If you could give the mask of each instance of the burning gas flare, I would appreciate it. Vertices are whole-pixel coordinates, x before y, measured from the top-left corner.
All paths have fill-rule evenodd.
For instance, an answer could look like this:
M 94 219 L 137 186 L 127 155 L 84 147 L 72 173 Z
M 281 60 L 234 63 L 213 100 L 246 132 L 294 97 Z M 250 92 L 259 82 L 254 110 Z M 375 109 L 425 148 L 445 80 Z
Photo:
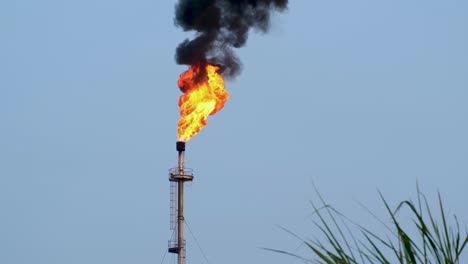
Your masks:
M 219 73 L 220 67 L 208 64 L 203 71 L 198 65 L 192 65 L 187 71 L 182 74 L 178 80 L 178 85 L 184 94 L 180 96 L 178 104 L 180 108 L 180 118 L 178 122 L 178 139 L 182 141 L 188 141 L 204 127 L 207 125 L 207 119 L 209 115 L 213 115 L 223 108 L 225 103 L 229 97 L 229 93 L 225 90 L 223 77 Z M 206 75 L 200 80 L 200 74 L 206 73 Z

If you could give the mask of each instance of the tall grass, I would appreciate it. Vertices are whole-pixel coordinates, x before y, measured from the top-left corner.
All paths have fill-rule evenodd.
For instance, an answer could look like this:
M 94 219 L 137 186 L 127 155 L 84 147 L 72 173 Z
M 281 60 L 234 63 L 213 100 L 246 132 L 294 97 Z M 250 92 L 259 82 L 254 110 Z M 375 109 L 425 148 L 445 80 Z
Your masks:
M 369 228 L 354 222 L 326 203 L 318 191 L 319 204 L 311 203 L 316 217 L 314 223 L 321 236 L 317 236 L 311 240 L 302 240 L 312 254 L 312 259 L 307 258 L 284 251 L 268 249 L 277 252 L 292 255 L 311 263 L 326 264 L 372 264 L 376 263 L 385 264 L 468 264 L 468 259 L 461 260 L 463 250 L 468 242 L 468 233 L 460 229 L 459 223 L 455 215 L 450 222 L 446 215 L 440 194 L 438 196 L 437 211 L 432 211 L 425 196 L 417 189 L 417 201 L 406 200 L 399 202 L 393 210 L 386 199 L 379 193 L 383 205 L 389 217 L 389 221 L 379 220 L 372 212 L 367 211 L 380 222 L 388 233 L 383 236 L 376 233 Z M 409 217 L 409 224 L 403 224 L 408 222 L 402 217 Z

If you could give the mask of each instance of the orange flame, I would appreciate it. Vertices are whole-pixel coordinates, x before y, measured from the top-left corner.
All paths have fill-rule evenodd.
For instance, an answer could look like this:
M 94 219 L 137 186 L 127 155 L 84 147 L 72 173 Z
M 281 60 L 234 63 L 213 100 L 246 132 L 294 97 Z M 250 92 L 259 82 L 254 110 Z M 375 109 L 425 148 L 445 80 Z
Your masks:
M 187 141 L 197 134 L 201 129 L 207 125 L 207 119 L 209 115 L 213 115 L 224 107 L 225 102 L 229 99 L 229 93 L 225 90 L 223 77 L 219 73 L 219 67 L 207 64 L 205 69 L 206 73 L 206 77 L 200 81 L 194 81 L 200 76 L 201 70 L 200 66 L 191 66 L 187 71 L 182 74 L 178 80 L 178 85 L 184 93 L 179 99 L 180 115 L 181 116 L 178 122 L 178 139 L 182 141 Z

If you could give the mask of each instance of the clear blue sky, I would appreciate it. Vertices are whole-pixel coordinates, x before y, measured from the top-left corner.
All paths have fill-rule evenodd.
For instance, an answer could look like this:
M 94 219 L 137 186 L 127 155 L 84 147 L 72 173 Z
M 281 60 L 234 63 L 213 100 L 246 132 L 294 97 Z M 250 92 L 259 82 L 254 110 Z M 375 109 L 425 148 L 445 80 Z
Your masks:
M 195 182 L 187 188 L 186 219 L 211 263 L 298 263 L 293 259 L 263 251 L 260 247 L 294 250 L 298 242 L 276 227 L 282 226 L 312 237 L 310 200 L 315 199 L 312 182 L 316 184 L 327 200 L 355 220 L 366 224 L 370 217 L 355 201 L 361 202 L 384 215 L 377 193 L 378 188 L 392 202 L 414 196 L 416 179 L 433 202 L 437 189 L 444 196 L 448 212 L 457 214 L 465 226 L 468 222 L 468 2 L 460 0 L 324 1 L 291 1 L 289 12 L 275 16 L 269 35 L 252 35 L 246 47 L 239 51 L 245 69 L 238 79 L 226 83 L 232 97 L 224 109 L 209 120 L 209 126 L 187 144 L 187 164 L 195 170 Z M 0 2 L 0 264 L 135 264 L 160 263 L 169 239 L 169 184 L 166 171 L 177 163 L 175 147 L 179 91 L 175 82 L 185 67 L 174 65 L 174 49 L 178 43 L 190 35 L 173 26 L 174 1 L 90 1 L 16 0 Z M 188 263 L 206 263 L 188 232 Z

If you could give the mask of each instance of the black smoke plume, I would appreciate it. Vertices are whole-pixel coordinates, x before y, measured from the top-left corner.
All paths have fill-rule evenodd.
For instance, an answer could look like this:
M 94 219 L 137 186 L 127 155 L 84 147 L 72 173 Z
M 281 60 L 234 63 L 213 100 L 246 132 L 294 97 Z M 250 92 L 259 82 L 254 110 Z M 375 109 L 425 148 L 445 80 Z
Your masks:
M 196 31 L 194 39 L 186 39 L 176 48 L 176 62 L 180 64 L 201 66 L 202 71 L 207 63 L 220 66 L 223 76 L 233 78 L 239 74 L 241 69 L 241 64 L 238 57 L 234 53 L 233 49 L 241 47 L 245 45 L 248 37 L 249 29 L 254 28 L 266 33 L 269 28 L 271 12 L 274 10 L 279 11 L 283 11 L 287 8 L 288 0 L 179 0 L 175 9 L 175 24 L 181 27 L 185 31 Z M 198 78 L 204 78 L 206 73 L 201 71 Z

